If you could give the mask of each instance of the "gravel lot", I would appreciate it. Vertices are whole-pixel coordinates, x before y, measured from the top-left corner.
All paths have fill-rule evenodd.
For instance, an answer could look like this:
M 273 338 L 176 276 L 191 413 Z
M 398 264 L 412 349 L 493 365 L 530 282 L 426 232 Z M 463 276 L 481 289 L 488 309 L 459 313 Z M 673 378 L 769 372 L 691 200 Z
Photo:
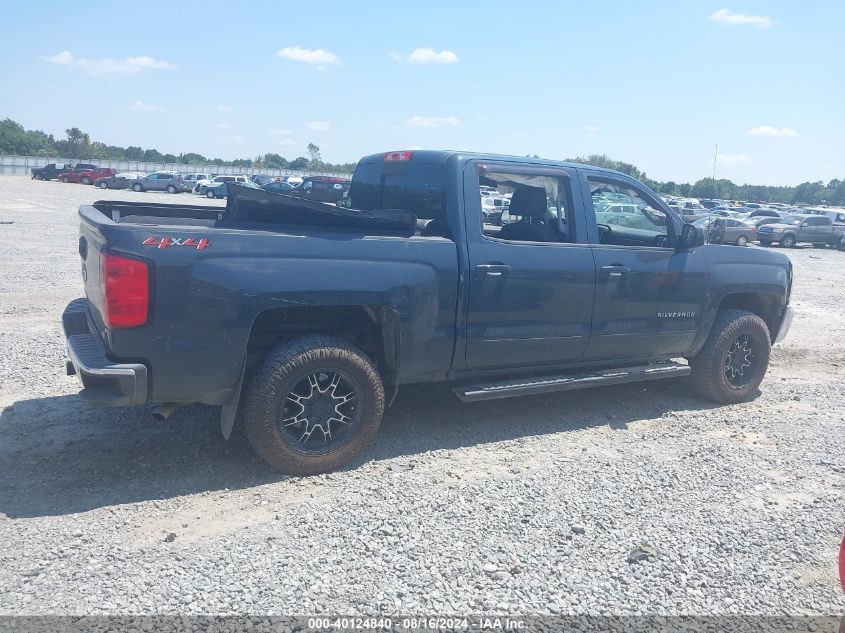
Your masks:
M 376 443 L 359 462 L 343 472 L 303 479 L 288 478 L 268 469 L 243 441 L 224 442 L 217 429 L 217 409 L 199 406 L 182 409 L 165 423 L 154 422 L 146 409 L 91 410 L 78 401 L 76 379 L 64 375 L 65 348 L 59 321 L 65 303 L 82 294 L 77 248 L 77 206 L 103 197 L 221 205 L 195 196 L 98 191 L 91 187 L 4 177 L 0 181 L 0 546 L 0 614 L 348 613 L 802 614 L 839 615 L 845 604 L 837 579 L 836 556 L 845 527 L 845 298 L 841 285 L 845 252 L 799 248 L 788 252 L 796 267 L 793 303 L 798 313 L 788 340 L 774 350 L 769 374 L 754 402 L 719 408 L 690 395 L 680 380 L 464 405 L 442 387 L 406 389 L 388 412 Z M 653 546 L 656 556 L 629 563 L 632 549 Z

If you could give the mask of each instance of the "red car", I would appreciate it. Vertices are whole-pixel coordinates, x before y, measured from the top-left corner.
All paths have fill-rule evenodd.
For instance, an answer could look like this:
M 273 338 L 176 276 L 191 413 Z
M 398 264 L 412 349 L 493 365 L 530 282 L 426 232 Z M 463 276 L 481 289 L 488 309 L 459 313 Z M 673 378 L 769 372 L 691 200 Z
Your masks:
M 111 177 L 115 175 L 115 170 L 111 168 L 100 168 L 92 166 L 87 166 L 83 168 L 76 168 L 71 171 L 63 173 L 58 176 L 58 180 L 64 183 L 72 182 L 88 185 L 92 184 L 97 178 Z

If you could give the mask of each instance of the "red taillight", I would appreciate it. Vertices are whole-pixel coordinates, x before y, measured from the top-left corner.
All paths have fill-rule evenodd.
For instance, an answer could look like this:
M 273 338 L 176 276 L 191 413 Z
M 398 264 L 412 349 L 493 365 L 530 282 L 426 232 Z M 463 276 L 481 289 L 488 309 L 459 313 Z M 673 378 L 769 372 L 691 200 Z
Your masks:
M 389 152 L 384 155 L 385 162 L 404 161 L 408 161 L 411 159 L 412 151 L 397 151 L 395 152 Z
M 147 321 L 149 300 L 149 267 L 144 261 L 108 253 L 102 253 L 102 274 L 101 278 L 104 300 L 103 315 L 107 328 L 126 328 L 142 325 Z

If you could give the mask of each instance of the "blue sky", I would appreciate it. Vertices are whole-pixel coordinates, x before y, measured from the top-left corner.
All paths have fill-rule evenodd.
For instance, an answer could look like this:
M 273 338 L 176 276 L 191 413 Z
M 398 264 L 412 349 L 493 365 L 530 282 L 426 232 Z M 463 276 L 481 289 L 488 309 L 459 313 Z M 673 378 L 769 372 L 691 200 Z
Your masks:
M 711 173 L 715 143 L 719 145 L 718 177 L 758 184 L 796 184 L 802 181 L 845 177 L 845 90 L 841 28 L 845 18 L 844 2 L 685 1 L 641 2 L 349 2 L 292 3 L 251 1 L 219 2 L 61 2 L 13 3 L 5 8 L 0 73 L 0 115 L 60 136 L 74 124 L 102 142 L 236 159 L 274 151 L 291 158 L 304 154 L 310 140 L 321 146 L 324 160 L 344 163 L 370 152 L 418 147 L 462 149 L 556 158 L 600 152 L 637 165 L 657 180 L 693 181 Z

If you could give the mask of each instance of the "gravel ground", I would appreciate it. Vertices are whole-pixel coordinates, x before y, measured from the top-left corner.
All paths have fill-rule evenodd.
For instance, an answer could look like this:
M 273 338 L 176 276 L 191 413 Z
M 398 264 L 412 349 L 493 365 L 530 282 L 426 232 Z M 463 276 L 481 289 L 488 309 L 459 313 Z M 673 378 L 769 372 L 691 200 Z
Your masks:
M 388 412 L 376 442 L 360 461 L 340 473 L 301 479 L 284 477 L 266 467 L 243 442 L 225 443 L 217 429 L 217 409 L 198 406 L 180 410 L 166 423 L 153 422 L 147 409 L 90 410 L 78 400 L 76 379 L 64 375 L 65 350 L 59 322 L 64 303 L 82 294 L 77 248 L 77 206 L 103 197 L 217 204 L 194 196 L 97 191 L 89 187 L 6 177 L 0 180 L 0 538 L 0 614 L 332 613 L 715 614 L 841 614 L 845 603 L 837 579 L 836 556 L 845 525 L 845 397 L 841 382 L 845 365 L 845 303 L 841 283 L 845 253 L 798 248 L 789 252 L 796 268 L 793 303 L 798 313 L 788 340 L 774 350 L 769 374 L 754 402 L 718 408 L 690 395 L 681 380 L 463 405 L 442 387 L 407 388 Z

